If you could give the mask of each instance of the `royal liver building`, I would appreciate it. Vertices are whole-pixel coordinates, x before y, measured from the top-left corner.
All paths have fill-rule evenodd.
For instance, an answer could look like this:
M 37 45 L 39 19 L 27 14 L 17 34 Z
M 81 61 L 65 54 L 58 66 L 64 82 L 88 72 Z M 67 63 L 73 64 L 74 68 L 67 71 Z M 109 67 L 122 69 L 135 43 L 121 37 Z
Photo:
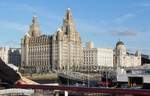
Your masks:
M 57 30 L 56 35 L 55 33 L 52 37 L 52 60 L 53 68 L 58 68 L 62 69 L 67 68 L 71 69 L 73 67 L 78 66 L 82 64 L 83 64 L 83 59 L 82 44 L 80 36 L 75 27 L 75 24 L 73 20 L 71 11 L 72 10 L 68 9 L 65 17 L 63 21 L 63 26 Z
M 60 29 L 59 27 L 56 33 L 52 35 L 42 35 L 39 25 L 39 23 L 36 16 L 33 17 L 32 23 L 30 27 L 29 32 L 23 37 L 21 41 L 22 58 L 22 67 L 23 67 L 25 71 L 33 73 L 34 72 L 47 72 L 51 70 L 66 69 L 70 69 L 79 67 L 82 63 L 83 65 L 83 55 L 82 44 L 80 36 L 76 29 L 75 24 L 73 20 L 71 11 L 72 10 L 68 9 L 65 16 L 63 20 L 63 24 Z

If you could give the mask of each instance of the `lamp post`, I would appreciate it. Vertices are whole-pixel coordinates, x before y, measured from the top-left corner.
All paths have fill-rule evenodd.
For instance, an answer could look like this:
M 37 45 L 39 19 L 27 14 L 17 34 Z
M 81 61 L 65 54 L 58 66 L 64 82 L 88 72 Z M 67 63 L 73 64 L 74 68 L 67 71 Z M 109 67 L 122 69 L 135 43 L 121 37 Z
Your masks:
M 106 88 L 108 88 L 108 71 L 107 67 L 109 66 L 105 67 L 106 69 L 105 68 L 106 79 L 105 77 L 106 81 Z M 105 57 L 105 66 L 106 64 L 106 55 Z
M 88 87 L 90 87 L 89 82 L 90 84 L 89 79 L 89 62 L 88 65 Z
M 68 82 L 68 87 L 69 85 L 69 64 L 67 67 L 67 74 L 65 75 L 68 75 L 68 80 L 67 78 Z

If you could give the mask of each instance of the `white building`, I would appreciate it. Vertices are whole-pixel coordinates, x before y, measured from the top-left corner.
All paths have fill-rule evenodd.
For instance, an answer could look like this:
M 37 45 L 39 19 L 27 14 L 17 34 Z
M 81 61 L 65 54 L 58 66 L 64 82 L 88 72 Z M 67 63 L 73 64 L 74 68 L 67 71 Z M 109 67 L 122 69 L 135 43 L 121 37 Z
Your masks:
M 124 44 L 122 41 L 118 41 L 116 45 L 116 47 L 114 51 L 116 52 L 114 52 L 115 56 L 114 66 L 117 67 L 134 67 L 141 66 L 141 55 L 139 51 L 135 51 L 137 52 L 134 54 L 132 54 L 128 53 Z
M 109 67 L 107 66 L 113 67 L 113 49 L 107 48 L 94 48 L 94 46 L 92 42 L 89 42 L 87 45 L 87 47 L 83 49 L 84 57 L 84 65 L 91 66 L 106 66 Z
M 4 47 L 0 47 L 0 58 L 6 63 L 8 63 L 8 52 L 9 48 L 6 46 Z

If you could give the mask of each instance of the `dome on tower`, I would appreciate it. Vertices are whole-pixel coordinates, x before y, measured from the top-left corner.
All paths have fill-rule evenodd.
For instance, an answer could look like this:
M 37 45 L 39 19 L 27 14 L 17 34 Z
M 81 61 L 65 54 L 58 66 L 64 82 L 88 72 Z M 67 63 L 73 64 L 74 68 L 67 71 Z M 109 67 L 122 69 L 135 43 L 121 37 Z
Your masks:
M 119 40 L 116 44 L 116 46 L 120 45 L 124 45 L 124 43 L 123 42 Z

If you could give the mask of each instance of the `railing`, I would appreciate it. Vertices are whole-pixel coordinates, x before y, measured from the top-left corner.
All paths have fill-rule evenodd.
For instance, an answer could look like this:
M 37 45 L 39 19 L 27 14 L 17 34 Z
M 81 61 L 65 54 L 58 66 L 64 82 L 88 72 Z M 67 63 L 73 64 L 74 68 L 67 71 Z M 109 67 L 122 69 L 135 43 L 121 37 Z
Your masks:
M 66 71 L 58 71 L 57 75 L 58 74 L 60 76 L 70 79 L 79 80 L 83 81 L 87 80 L 91 78 L 93 78 L 93 76 L 86 74 L 78 72 Z
M 0 96 L 17 96 L 24 95 L 22 96 L 26 95 L 27 96 L 34 93 L 34 90 L 20 89 L 16 88 L 18 89 L 14 88 L 12 89 L 6 89 L 0 90 Z
M 136 95 L 141 96 L 139 95 L 144 96 L 150 96 L 150 90 L 148 89 L 123 89 L 113 88 L 115 89 L 111 88 L 103 88 L 87 87 L 79 87 L 63 86 L 57 86 L 41 85 L 17 85 L 16 88 L 31 89 L 38 90 L 38 89 L 42 90 L 46 90 L 44 91 L 48 90 L 52 91 L 57 90 L 70 92 L 83 93 L 99 93 L 112 94 L 127 95 Z

